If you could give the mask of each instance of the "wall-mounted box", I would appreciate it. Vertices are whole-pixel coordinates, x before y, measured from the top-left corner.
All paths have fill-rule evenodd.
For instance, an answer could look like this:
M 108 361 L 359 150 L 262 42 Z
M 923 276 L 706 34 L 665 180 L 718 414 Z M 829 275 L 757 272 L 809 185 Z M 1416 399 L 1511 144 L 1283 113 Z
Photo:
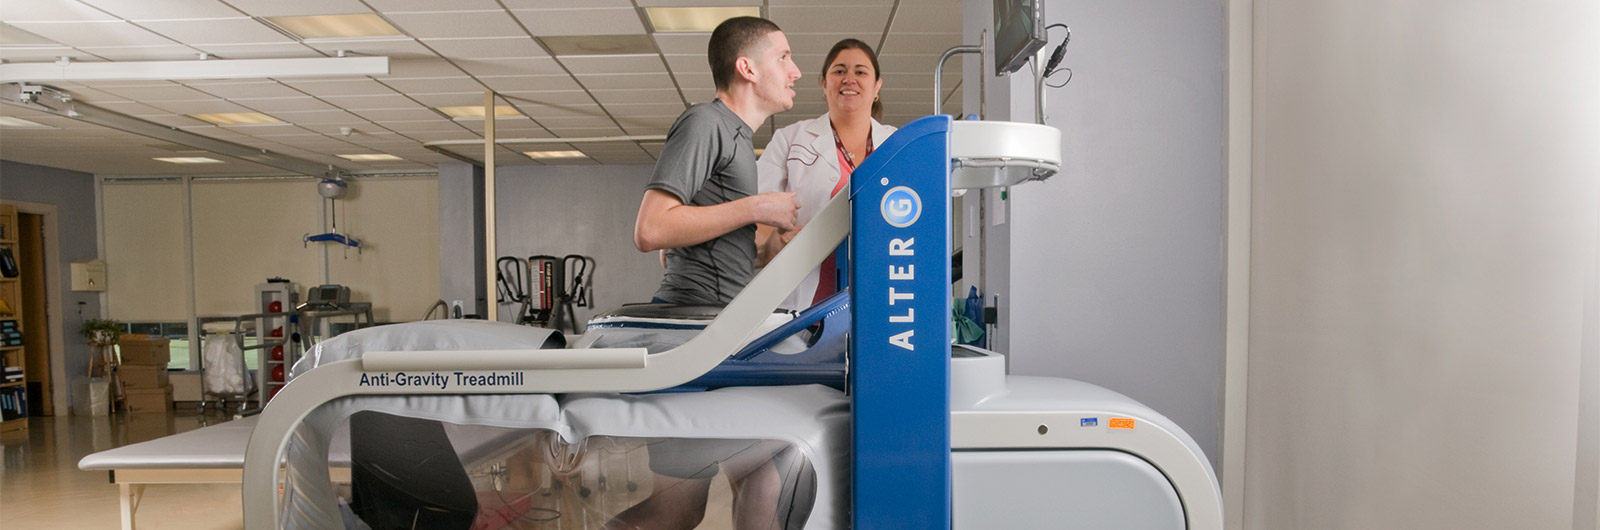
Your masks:
M 106 291 L 106 263 L 98 258 L 85 262 L 75 262 L 71 264 L 71 290 L 76 291 Z

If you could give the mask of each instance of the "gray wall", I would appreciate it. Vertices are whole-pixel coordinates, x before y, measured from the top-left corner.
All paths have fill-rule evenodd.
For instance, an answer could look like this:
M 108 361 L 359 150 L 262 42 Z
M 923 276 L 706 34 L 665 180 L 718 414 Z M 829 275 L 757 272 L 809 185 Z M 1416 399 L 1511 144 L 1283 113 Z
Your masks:
M 99 293 L 70 291 L 70 266 L 72 262 L 98 258 L 94 177 L 90 174 L 0 160 L 0 200 L 30 202 L 57 206 L 58 240 L 60 269 L 54 272 L 61 281 L 62 323 L 64 338 L 65 370 L 70 380 L 55 382 L 56 388 L 72 391 L 71 377 L 86 373 L 90 354 L 88 345 L 78 334 L 84 318 L 97 318 L 101 314 Z M 65 403 L 59 403 L 61 414 L 65 413 Z
M 1595 529 L 1599 366 L 1597 362 L 1596 243 L 1600 200 L 1600 3 L 1568 0 L 1498 1 L 1353 0 L 1341 2 L 1255 1 L 1254 6 L 1254 138 L 1248 411 L 1244 520 L 1246 529 Z
M 625 303 L 648 302 L 662 279 L 663 271 L 656 253 L 642 253 L 634 249 L 632 235 L 638 207 L 653 168 L 649 165 L 623 165 L 613 166 L 584 165 L 580 166 L 530 166 L 500 167 L 497 171 L 497 254 L 511 256 L 583 254 L 595 257 L 597 264 L 593 275 L 595 309 L 577 309 L 579 321 L 588 319 L 595 312 L 614 308 Z M 508 305 L 501 308 L 501 320 L 510 320 L 517 308 Z
M 1076 72 L 1069 86 L 1047 90 L 1047 123 L 1063 131 L 1064 170 L 1048 182 L 1026 184 L 1009 190 L 1009 295 L 1002 293 L 1001 317 L 1006 328 L 1011 373 L 1068 377 L 1094 383 L 1130 396 L 1167 416 L 1186 429 L 1220 470 L 1224 375 L 1224 12 L 1221 0 L 1093 2 L 1045 0 L 1046 20 L 1071 25 L 1074 37 L 1063 64 Z M 986 75 L 987 119 L 1034 120 L 1030 73 L 998 80 Z M 968 42 L 977 42 L 976 29 L 989 27 L 992 5 L 988 0 L 969 0 Z M 977 9 L 984 9 L 982 21 L 971 20 Z M 1060 42 L 1061 30 L 1051 31 L 1052 42 Z
M 460 162 L 440 163 L 438 170 L 438 193 L 437 198 L 439 230 L 440 298 L 450 304 L 461 301 L 463 315 L 486 315 L 488 301 L 486 275 L 485 234 L 481 228 L 485 213 L 484 200 L 484 175 L 482 167 Z

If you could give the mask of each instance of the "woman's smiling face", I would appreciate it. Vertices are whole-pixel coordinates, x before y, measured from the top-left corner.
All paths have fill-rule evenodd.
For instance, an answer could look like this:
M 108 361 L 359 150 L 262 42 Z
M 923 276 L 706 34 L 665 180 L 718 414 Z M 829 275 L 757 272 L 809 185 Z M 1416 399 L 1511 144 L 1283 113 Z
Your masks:
M 871 60 L 865 52 L 857 49 L 844 49 L 839 52 L 827 69 L 822 81 L 830 112 L 839 113 L 870 112 L 872 102 L 877 98 L 882 82 L 874 68 Z

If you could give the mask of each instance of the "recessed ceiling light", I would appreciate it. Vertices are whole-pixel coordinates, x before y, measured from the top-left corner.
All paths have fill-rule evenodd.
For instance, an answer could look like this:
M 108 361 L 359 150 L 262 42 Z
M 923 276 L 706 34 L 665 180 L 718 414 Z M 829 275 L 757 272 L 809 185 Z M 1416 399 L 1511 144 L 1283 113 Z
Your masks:
M 745 16 L 760 17 L 760 8 L 755 5 L 745 7 L 647 7 L 646 11 L 652 25 L 657 32 L 711 32 L 722 22 L 734 17 Z
M 586 157 L 581 151 L 571 150 L 565 151 L 532 151 L 524 152 L 525 155 L 535 159 L 581 158 Z
M 218 164 L 223 163 L 223 161 L 207 157 L 156 157 L 154 160 L 177 164 Z
M 280 124 L 285 123 L 278 119 L 262 113 L 250 112 L 248 113 L 228 113 L 194 114 L 189 116 L 197 119 L 219 125 L 247 125 Z
M 612 55 L 657 54 L 658 50 L 653 38 L 649 35 L 635 35 L 560 36 L 537 37 L 555 56 Z
M 481 120 L 484 116 L 484 106 L 448 106 L 444 107 L 435 107 L 438 111 L 453 119 L 462 120 Z M 494 111 L 496 119 L 522 117 L 521 113 L 517 111 L 515 107 L 496 105 Z
M 375 13 L 360 14 L 264 17 L 272 24 L 302 39 L 343 39 L 397 36 L 404 34 Z
M 4 23 L 0 23 L 0 46 L 61 46 L 60 44 L 47 38 Z
M 400 157 L 390 154 L 339 154 L 338 157 L 353 161 L 391 161 L 402 160 Z
M 55 127 L 26 120 L 12 117 L 0 117 L 0 127 L 9 128 L 43 128 L 54 129 Z

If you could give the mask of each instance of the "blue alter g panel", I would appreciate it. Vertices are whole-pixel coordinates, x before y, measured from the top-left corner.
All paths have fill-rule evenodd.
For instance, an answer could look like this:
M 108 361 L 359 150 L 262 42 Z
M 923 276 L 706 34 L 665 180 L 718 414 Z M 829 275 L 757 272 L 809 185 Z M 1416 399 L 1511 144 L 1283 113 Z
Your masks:
M 950 335 L 949 144 L 950 116 L 933 116 L 915 121 L 888 138 L 852 175 L 851 299 L 854 314 L 849 381 L 853 407 L 853 528 L 860 530 L 903 529 L 949 529 L 951 519 L 949 377 Z

